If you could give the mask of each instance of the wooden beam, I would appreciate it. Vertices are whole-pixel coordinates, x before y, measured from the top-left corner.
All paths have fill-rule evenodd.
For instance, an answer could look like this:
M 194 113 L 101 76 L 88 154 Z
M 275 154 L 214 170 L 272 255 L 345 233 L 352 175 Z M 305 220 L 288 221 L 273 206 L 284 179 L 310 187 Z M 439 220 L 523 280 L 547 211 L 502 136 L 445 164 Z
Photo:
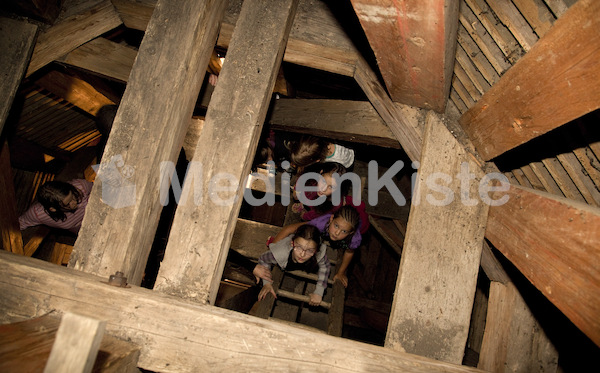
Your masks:
M 394 104 L 371 68 L 364 59 L 360 59 L 357 63 L 356 70 L 354 76 L 356 81 L 362 89 L 375 109 L 400 143 L 403 149 L 412 161 L 420 159 L 422 140 L 423 128 L 418 125 L 420 121 L 409 120 L 408 118 L 418 115 L 419 109 L 406 105 L 402 105 Z
M 479 356 L 478 368 L 492 372 L 556 372 L 559 358 L 558 353 L 527 305 L 525 301 L 513 283 L 502 284 L 497 282 L 491 282 L 490 289 L 487 314 L 483 339 Z
M 329 372 L 363 371 L 378 372 L 400 371 L 405 372 L 480 372 L 473 368 L 435 361 L 419 356 L 398 353 L 381 347 L 307 331 L 301 328 L 283 325 L 236 312 L 206 305 L 194 304 L 178 298 L 135 286 L 124 288 L 108 286 L 103 278 L 29 258 L 0 252 L 0 294 L 0 322 L 9 323 L 23 320 L 52 311 L 76 312 L 107 321 L 106 332 L 127 340 L 142 347 L 138 367 L 152 371 L 194 372 L 200 367 L 218 367 L 225 370 L 252 371 L 267 366 L 272 370 L 287 371 L 301 370 L 312 371 L 322 369 L 325 361 Z
M 19 21 L 3 17 L 0 17 L 0 48 L 3 52 L 3 57 L 0 63 L 0 75 L 2 78 L 0 84 L 0 135 L 2 132 L 3 128 L 17 91 L 26 70 L 33 48 L 37 31 L 37 26 L 23 21 Z
M 360 55 L 353 42 L 345 32 L 325 2 L 310 0 L 301 0 L 298 9 L 290 35 L 283 59 L 284 61 L 346 76 L 352 76 L 354 72 L 354 66 Z M 149 17 L 157 0 L 113 0 L 114 4 L 127 27 L 145 31 Z M 242 0 L 229 0 L 216 45 L 223 48 L 228 48 L 241 7 Z
M 98 37 L 82 45 L 56 60 L 57 61 L 93 72 L 102 76 L 122 82 L 127 82 L 133 65 L 138 52 L 135 48 L 125 45 L 113 42 L 102 37 Z
M 600 3 L 592 0 L 582 0 L 573 5 L 536 44 L 526 55 L 522 58 L 467 112 L 461 117 L 460 122 L 484 159 L 489 160 L 517 146 L 600 107 L 600 65 L 596 64 L 600 57 L 600 35 L 597 31 L 600 26 Z
M 399 142 L 369 102 L 340 100 L 298 99 L 279 99 L 274 102 L 272 112 L 268 120 L 271 128 L 329 138 L 338 140 L 355 142 L 393 148 L 400 148 Z
M 131 284 L 140 284 L 162 208 L 159 201 L 160 169 L 162 162 L 175 162 L 180 151 L 213 47 L 224 8 L 223 3 L 204 0 L 187 0 L 176 5 L 166 1 L 157 5 L 141 46 L 113 125 L 104 153 L 102 165 L 91 194 L 82 226 L 69 265 L 84 271 L 107 276 L 119 271 L 123 272 Z
M 0 205 L 2 205 L 2 213 L 0 217 L 0 236 L 2 249 L 21 255 L 24 255 L 23 241 L 19 226 L 15 191 L 9 152 L 9 148 L 8 144 L 5 140 L 0 149 L 0 190 L 3 190 L 0 194 Z
M 275 236 L 281 229 L 281 227 L 243 219 L 237 219 L 234 234 L 232 238 L 230 247 L 234 250 L 248 258 L 258 260 L 259 256 L 267 250 L 266 241 L 269 236 Z
M 580 329 L 594 342 L 600 346 L 600 321 L 597 317 L 600 313 L 600 271 L 597 264 L 600 259 L 600 209 L 545 193 L 513 185 L 505 195 L 509 197 L 507 203 L 490 208 L 486 237 L 504 255 L 553 303 Z
M 2 6 L 4 10 L 8 10 L 23 17 L 30 17 L 48 24 L 53 24 L 61 10 L 64 0 L 47 1 L 41 0 L 11 0 L 3 2 Z
M 43 371 L 51 351 L 60 323 L 58 314 L 51 312 L 40 317 L 34 315 L 26 320 L 7 324 L 0 325 L 0 370 L 4 372 L 39 372 Z M 130 373 L 139 372 L 137 365 L 140 353 L 140 348 L 105 333 L 99 348 L 101 358 L 96 359 L 94 366 L 94 372 L 117 372 Z
M 450 0 L 408 0 L 400 2 L 389 0 L 352 0 L 353 7 L 377 59 L 377 63 L 388 91 L 393 101 L 432 110 L 443 113 L 450 90 L 455 55 L 459 2 Z
M 471 156 L 459 143 L 436 115 L 429 112 L 420 168 L 410 213 L 393 303 L 385 343 L 387 347 L 449 362 L 461 363 L 465 348 L 480 262 L 488 205 L 479 200 L 463 202 L 464 193 L 469 193 L 469 200 L 478 195 L 478 183 L 474 181 L 482 178 L 483 172 Z M 462 172 L 462 164 L 467 164 L 474 180 L 469 180 L 469 188 L 460 192 L 462 181 L 456 175 Z M 441 182 L 451 194 L 439 190 L 439 179 L 435 180 L 437 173 L 447 174 L 450 179 Z M 432 185 L 437 185 L 437 191 L 432 192 Z
M 112 105 L 115 103 L 99 92 L 90 84 L 82 80 L 59 71 L 51 71 L 36 80 L 36 84 L 71 103 L 94 117 L 100 108 L 107 105 Z
M 210 191 L 201 205 L 197 205 L 191 192 L 186 200 L 181 201 L 175 215 L 165 256 L 162 262 L 155 287 L 159 291 L 214 304 L 227 254 L 242 200 L 245 180 L 249 172 L 266 114 L 286 43 L 298 4 L 298 0 L 287 0 L 276 7 L 259 0 L 246 0 L 243 4 L 227 56 L 210 103 L 193 159 L 191 164 L 201 165 L 202 179 L 193 181 L 191 177 L 187 177 L 183 188 L 191 188 L 192 183 L 200 183 L 203 191 Z M 226 180 L 222 178 L 224 172 L 234 179 Z M 214 189 L 217 184 L 221 190 Z M 227 122 L 227 128 L 222 127 Z
M 89 7 L 79 14 L 69 17 L 59 22 L 38 36 L 34 51 L 26 73 L 27 77 L 42 67 L 90 40 L 118 26 L 122 23 L 110 0 L 105 0 L 99 3 L 97 1 L 87 0 Z
M 45 367 L 44 373 L 62 372 L 67 371 L 77 373 L 90 373 L 92 369 L 97 356 L 101 341 L 103 337 L 106 324 L 106 321 L 102 321 L 89 317 L 67 312 L 62 317 L 51 352 Z
M 488 279 L 491 281 L 500 282 L 498 283 L 506 284 L 510 282 L 510 278 L 503 268 L 500 263 L 494 255 L 492 249 L 486 241 L 484 241 L 483 246 L 481 261 L 481 266 Z

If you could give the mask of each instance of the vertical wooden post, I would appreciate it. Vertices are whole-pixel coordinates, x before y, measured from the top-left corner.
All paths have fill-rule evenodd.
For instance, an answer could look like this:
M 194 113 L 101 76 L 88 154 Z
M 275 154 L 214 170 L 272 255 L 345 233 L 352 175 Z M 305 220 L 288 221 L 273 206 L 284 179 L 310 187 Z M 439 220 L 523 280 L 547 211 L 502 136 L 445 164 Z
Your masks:
M 201 180 L 187 177 L 183 189 L 201 185 L 202 201 L 194 200 L 194 193 L 189 193 L 187 200 L 180 200 L 171 231 L 165 255 L 158 276 L 155 289 L 180 296 L 214 304 L 241 203 L 246 180 L 269 104 L 272 92 L 299 0 L 281 0 L 275 6 L 269 1 L 250 0 L 244 1 L 220 76 L 209 106 L 204 124 L 192 162 L 201 172 Z
M 3 207 L 0 216 L 0 232 L 2 247 L 5 250 L 22 255 L 24 254 L 22 238 L 19 227 L 14 186 L 11 169 L 8 143 L 5 141 L 0 150 L 0 189 L 3 193 L 0 193 L 0 203 Z
M 435 113 L 429 112 L 427 119 L 425 138 L 418 178 L 408 223 L 392 310 L 385 343 L 387 347 L 458 364 L 462 362 L 468 331 L 482 249 L 488 206 L 481 201 L 478 194 L 479 182 L 484 173 L 453 136 Z M 463 184 L 464 179 L 457 176 L 466 165 L 473 178 L 466 178 L 468 189 Z
M 92 191 L 82 226 L 70 263 L 70 267 L 105 276 L 121 271 L 132 284 L 140 285 L 162 207 L 159 201 L 160 167 L 162 162 L 174 162 L 181 149 L 182 144 L 214 45 L 226 2 L 203 0 L 183 0 L 176 2 L 159 0 L 156 6 L 138 53 L 105 150 L 101 168 Z

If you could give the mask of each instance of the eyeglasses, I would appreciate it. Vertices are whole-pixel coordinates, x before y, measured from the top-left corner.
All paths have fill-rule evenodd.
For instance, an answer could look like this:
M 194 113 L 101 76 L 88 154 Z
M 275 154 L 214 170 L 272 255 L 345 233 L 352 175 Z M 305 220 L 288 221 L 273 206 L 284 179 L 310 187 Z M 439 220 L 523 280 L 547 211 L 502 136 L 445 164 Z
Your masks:
M 307 249 L 301 246 L 295 244 L 293 240 L 292 239 L 292 243 L 293 249 L 300 253 L 304 254 L 313 255 L 317 252 L 316 251 L 315 249 Z

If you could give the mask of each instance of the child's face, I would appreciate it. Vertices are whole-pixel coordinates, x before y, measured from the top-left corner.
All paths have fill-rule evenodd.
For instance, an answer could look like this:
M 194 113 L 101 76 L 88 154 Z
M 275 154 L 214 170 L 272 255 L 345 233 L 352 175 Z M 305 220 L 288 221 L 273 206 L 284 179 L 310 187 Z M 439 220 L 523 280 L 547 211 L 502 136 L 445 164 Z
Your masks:
M 336 189 L 337 185 L 331 173 L 326 173 L 328 174 L 321 174 L 322 178 L 319 178 L 318 185 L 318 190 L 317 194 L 320 196 L 322 195 L 326 196 L 330 196 L 333 192 Z
M 292 242 L 293 248 L 292 259 L 297 263 L 303 263 L 310 259 L 316 252 L 316 244 L 314 241 L 305 239 L 300 237 L 296 237 Z
M 354 229 L 351 224 L 347 222 L 344 218 L 340 217 L 334 218 L 333 215 L 330 218 L 330 223 L 328 229 L 329 236 L 332 241 L 337 241 L 345 239 L 346 237 L 354 232 Z

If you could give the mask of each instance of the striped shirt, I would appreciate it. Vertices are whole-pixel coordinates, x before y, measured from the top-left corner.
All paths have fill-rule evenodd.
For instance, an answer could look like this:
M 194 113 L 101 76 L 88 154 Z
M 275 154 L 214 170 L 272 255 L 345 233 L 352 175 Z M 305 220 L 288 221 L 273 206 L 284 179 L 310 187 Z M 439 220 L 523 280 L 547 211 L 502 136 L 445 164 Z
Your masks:
M 77 208 L 74 212 L 65 212 L 66 218 L 63 222 L 60 220 L 56 221 L 49 216 L 39 202 L 34 203 L 28 210 L 19 217 L 20 230 L 23 230 L 29 227 L 39 225 L 45 225 L 52 228 L 56 228 L 68 230 L 75 233 L 78 233 L 83 219 L 93 183 L 83 179 L 75 179 L 68 182 L 76 187 L 82 194 L 82 199 Z

